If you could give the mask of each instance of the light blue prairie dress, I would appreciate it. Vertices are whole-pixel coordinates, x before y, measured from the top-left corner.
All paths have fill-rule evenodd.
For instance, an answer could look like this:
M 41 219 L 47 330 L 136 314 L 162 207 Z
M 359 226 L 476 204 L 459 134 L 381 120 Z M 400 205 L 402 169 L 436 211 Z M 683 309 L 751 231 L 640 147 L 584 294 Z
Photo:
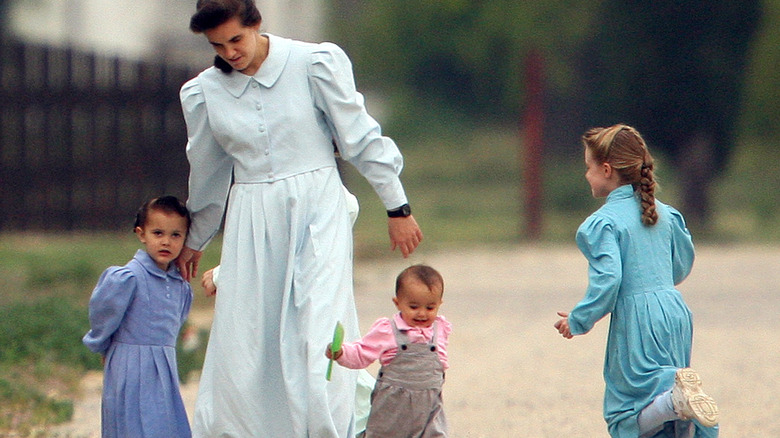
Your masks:
M 175 347 L 179 331 L 189 312 L 192 300 L 192 288 L 182 278 L 174 264 L 167 272 L 160 269 L 148 253 L 140 249 L 126 266 L 108 268 L 101 276 L 92 294 L 89 305 L 90 331 L 83 337 L 83 342 L 91 351 L 105 355 L 104 378 L 102 401 L 102 438 L 123 438 L 128 437 L 149 438 L 190 437 L 190 428 L 180 393 Z
M 226 209 L 219 281 L 215 312 L 193 419 L 193 435 L 200 437 L 354 437 L 356 371 L 341 369 L 334 372 L 330 383 L 325 378 L 327 363 L 324 352 L 338 320 L 344 325 L 346 341 L 359 336 L 352 284 L 352 236 L 347 206 L 334 156 L 334 142 L 343 158 L 354 165 L 373 187 L 388 210 L 407 202 L 399 177 L 403 160 L 394 142 L 381 134 L 379 124 L 366 113 L 362 95 L 356 91 L 350 61 L 342 50 L 331 43 L 313 44 L 267 35 L 270 45 L 268 57 L 254 76 L 208 68 L 181 88 L 181 100 L 188 131 L 187 155 L 190 163 L 189 200 L 193 221 L 186 246 L 201 251 L 218 231 Z
M 691 270 L 694 258 L 694 248 L 682 214 L 657 200 L 658 223 L 650 227 L 641 223 L 639 200 L 630 184 L 612 190 L 603 206 L 584 221 L 577 231 L 576 243 L 589 262 L 589 283 L 585 296 L 570 313 L 568 319 L 573 335 L 586 333 L 603 317 L 611 313 L 611 317 L 603 372 L 605 381 L 604 415 L 611 437 L 638 438 L 637 416 L 655 397 L 673 386 L 676 369 L 690 366 L 692 341 L 692 315 L 676 286 L 687 277 Z M 718 428 L 703 428 L 697 425 L 696 437 L 713 437 L 718 435 Z

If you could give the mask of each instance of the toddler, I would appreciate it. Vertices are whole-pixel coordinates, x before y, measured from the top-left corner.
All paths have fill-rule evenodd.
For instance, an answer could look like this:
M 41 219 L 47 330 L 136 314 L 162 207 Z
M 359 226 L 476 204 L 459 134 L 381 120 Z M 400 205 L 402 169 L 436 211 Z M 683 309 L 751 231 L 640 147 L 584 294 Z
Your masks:
M 401 272 L 396 280 L 396 294 L 393 301 L 399 312 L 391 318 L 381 318 L 375 322 L 367 334 L 360 340 L 343 344 L 340 350 L 332 354 L 329 345 L 326 354 L 328 358 L 332 356 L 340 365 L 354 369 L 362 369 L 379 359 L 381 366 L 371 398 L 371 408 L 365 432 L 365 438 L 394 436 L 415 437 L 447 437 L 447 425 L 443 407 L 442 394 L 445 372 L 448 367 L 447 347 L 452 325 L 438 311 L 441 304 L 444 288 L 443 277 L 434 269 L 425 265 L 414 265 Z

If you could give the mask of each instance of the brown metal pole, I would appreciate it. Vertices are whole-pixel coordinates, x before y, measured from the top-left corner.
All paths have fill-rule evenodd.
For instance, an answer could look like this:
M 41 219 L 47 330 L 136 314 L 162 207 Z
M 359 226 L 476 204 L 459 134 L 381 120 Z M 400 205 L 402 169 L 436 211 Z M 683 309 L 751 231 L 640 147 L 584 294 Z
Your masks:
M 527 99 L 522 122 L 522 130 L 521 165 L 524 166 L 522 195 L 525 208 L 525 225 L 524 234 L 528 240 L 538 240 L 542 234 L 543 147 L 544 109 L 543 105 L 544 71 L 542 55 L 537 50 L 532 50 L 525 59 L 524 72 L 524 82 Z

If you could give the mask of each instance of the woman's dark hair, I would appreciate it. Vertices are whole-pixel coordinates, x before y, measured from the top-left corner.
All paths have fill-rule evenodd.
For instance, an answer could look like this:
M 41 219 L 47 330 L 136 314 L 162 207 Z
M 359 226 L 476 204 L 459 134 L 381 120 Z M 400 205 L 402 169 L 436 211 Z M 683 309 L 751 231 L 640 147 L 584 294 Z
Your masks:
M 253 26 L 261 22 L 262 18 L 254 0 L 198 0 L 196 6 L 196 13 L 191 17 L 190 24 L 190 30 L 196 33 L 200 33 L 217 27 L 231 19 L 237 17 L 243 26 Z M 214 66 L 225 73 L 230 73 L 233 69 L 227 62 L 217 55 L 214 60 Z
M 134 224 L 134 228 L 139 227 L 143 228 L 145 225 L 149 211 L 153 210 L 162 211 L 168 213 L 178 214 L 180 216 L 185 218 L 187 223 L 187 229 L 188 231 L 191 224 L 191 217 L 189 212 L 184 203 L 174 196 L 167 195 L 152 199 L 144 203 L 139 209 L 136 215 L 136 219 Z
M 262 18 L 254 0 L 198 0 L 196 4 L 196 13 L 191 17 L 190 24 L 190 30 L 196 33 L 200 33 L 214 28 L 224 23 L 234 17 L 238 17 L 242 26 L 253 26 L 261 22 Z

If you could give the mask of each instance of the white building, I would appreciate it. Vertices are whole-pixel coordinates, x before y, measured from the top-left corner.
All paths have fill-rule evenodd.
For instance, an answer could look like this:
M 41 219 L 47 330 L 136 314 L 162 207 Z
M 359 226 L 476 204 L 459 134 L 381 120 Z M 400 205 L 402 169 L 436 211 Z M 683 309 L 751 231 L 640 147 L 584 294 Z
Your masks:
M 151 59 L 163 57 L 170 62 L 200 66 L 209 65 L 213 57 L 213 51 L 203 36 L 194 34 L 188 30 L 190 16 L 194 13 L 196 0 L 12 0 L 9 9 L 9 27 L 12 33 L 25 41 L 62 46 L 70 46 L 77 49 L 122 56 L 133 59 Z M 320 41 L 323 37 L 323 25 L 326 21 L 323 0 L 256 0 L 263 17 L 261 29 L 278 35 L 309 41 Z

